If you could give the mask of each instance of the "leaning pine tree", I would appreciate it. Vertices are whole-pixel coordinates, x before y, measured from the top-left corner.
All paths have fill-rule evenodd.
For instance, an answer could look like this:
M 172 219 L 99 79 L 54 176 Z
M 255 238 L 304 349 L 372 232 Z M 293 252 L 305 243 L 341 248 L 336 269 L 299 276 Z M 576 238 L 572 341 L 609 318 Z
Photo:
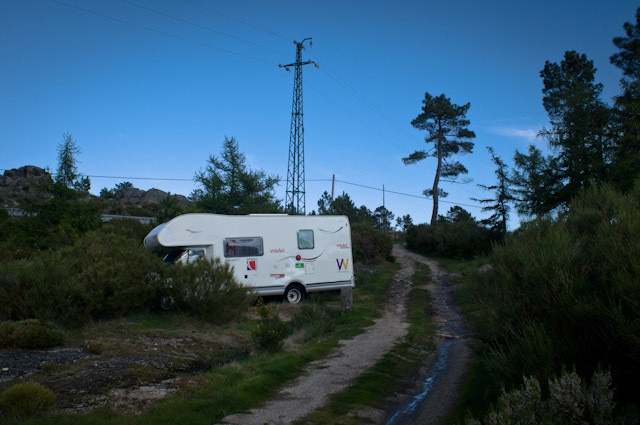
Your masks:
M 425 138 L 426 144 L 433 143 L 434 147 L 430 151 L 420 150 L 414 152 L 403 160 L 405 165 L 414 164 L 428 157 L 435 157 L 437 161 L 436 173 L 434 179 L 432 189 L 428 189 L 423 192 L 425 196 L 431 196 L 433 200 L 433 206 L 431 224 L 435 225 L 438 215 L 438 197 L 446 197 L 447 193 L 439 188 L 440 177 L 455 178 L 461 174 L 467 174 L 467 170 L 460 162 L 450 160 L 453 155 L 458 154 L 471 153 L 475 144 L 469 140 L 475 138 L 475 133 L 467 128 L 470 122 L 466 118 L 466 114 L 470 107 L 470 103 L 461 106 L 453 104 L 450 99 L 443 94 L 437 97 L 432 97 L 429 93 L 425 93 L 425 98 L 423 102 L 422 113 L 411 122 L 412 126 L 421 130 L 425 130 L 429 133 Z

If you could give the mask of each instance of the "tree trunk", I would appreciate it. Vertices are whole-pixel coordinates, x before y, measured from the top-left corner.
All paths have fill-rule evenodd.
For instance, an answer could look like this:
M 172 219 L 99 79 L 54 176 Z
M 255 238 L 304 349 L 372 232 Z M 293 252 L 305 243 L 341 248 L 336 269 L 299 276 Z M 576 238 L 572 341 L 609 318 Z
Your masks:
M 435 225 L 437 219 L 438 213 L 438 203 L 439 191 L 438 189 L 442 163 L 442 134 L 441 125 L 442 124 L 438 123 L 439 138 L 437 144 L 437 167 L 433 185 L 432 189 L 433 205 L 431 221 L 431 225 Z

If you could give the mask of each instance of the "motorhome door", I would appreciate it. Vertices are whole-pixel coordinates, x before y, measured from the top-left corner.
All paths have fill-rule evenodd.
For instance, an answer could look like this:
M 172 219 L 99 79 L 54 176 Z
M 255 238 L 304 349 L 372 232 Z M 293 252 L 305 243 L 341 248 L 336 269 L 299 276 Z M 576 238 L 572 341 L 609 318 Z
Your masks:
M 233 265 L 237 279 L 242 285 L 252 286 L 256 285 L 257 281 L 258 269 L 260 268 L 261 258 L 264 254 L 263 243 L 263 237 L 231 237 L 224 239 L 223 244 L 224 254 L 225 258 L 229 264 Z

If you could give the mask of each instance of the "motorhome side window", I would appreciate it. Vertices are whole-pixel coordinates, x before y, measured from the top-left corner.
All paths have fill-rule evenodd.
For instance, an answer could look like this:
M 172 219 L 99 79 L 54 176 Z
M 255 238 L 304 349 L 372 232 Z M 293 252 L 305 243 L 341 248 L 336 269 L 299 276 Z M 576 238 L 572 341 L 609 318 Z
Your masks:
M 314 249 L 314 237 L 313 230 L 300 230 L 297 232 L 298 240 L 298 249 Z
M 263 237 L 250 237 L 248 238 L 228 238 L 224 239 L 224 256 L 227 258 L 261 256 L 263 255 Z

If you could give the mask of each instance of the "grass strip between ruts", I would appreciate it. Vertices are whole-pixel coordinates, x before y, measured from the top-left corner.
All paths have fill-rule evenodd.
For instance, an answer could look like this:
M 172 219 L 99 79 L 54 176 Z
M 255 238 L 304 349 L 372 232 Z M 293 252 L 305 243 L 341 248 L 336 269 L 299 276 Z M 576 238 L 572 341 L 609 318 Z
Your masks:
M 299 424 L 332 424 L 349 425 L 370 423 L 370 419 L 358 416 L 358 411 L 371 407 L 377 407 L 388 397 L 404 389 L 404 385 L 417 371 L 428 353 L 436 349 L 432 338 L 436 332 L 432 319 L 428 313 L 429 309 L 430 299 L 427 289 L 419 286 L 427 284 L 430 278 L 429 268 L 422 264 L 416 264 L 416 272 L 413 278 L 413 283 L 408 306 L 408 318 L 410 326 L 407 336 L 368 371 L 355 380 L 351 386 L 333 397 L 330 403 L 297 422 Z

